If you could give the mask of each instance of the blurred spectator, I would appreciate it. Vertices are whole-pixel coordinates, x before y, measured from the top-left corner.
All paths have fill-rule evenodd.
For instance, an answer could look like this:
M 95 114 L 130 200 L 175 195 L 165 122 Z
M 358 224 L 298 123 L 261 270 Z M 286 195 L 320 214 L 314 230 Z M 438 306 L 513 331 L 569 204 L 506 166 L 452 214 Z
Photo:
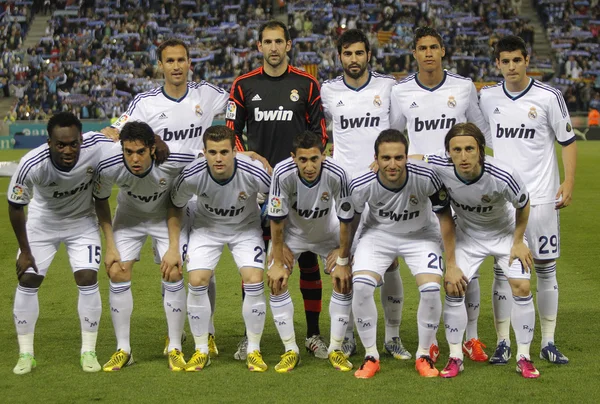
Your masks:
M 591 107 L 589 109 L 587 123 L 588 121 L 588 127 L 595 126 L 599 126 L 600 124 L 600 112 L 596 109 L 595 109 Z

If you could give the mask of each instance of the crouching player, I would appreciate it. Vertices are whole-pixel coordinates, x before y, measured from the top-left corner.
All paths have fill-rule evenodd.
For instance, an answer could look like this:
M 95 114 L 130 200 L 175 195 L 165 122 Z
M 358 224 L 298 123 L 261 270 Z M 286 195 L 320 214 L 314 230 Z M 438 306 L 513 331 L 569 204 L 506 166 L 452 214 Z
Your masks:
M 178 243 L 170 243 L 167 227 L 167 213 L 170 189 L 181 172 L 194 158 L 192 154 L 179 153 L 173 148 L 168 158 L 162 165 L 155 164 L 155 136 L 150 126 L 142 122 L 129 122 L 124 125 L 121 131 L 120 144 L 116 144 L 98 165 L 94 190 L 98 219 L 106 239 L 105 265 L 110 279 L 110 291 L 109 298 L 113 324 L 117 341 L 117 350 L 103 367 L 104 372 L 117 371 L 133 363 L 130 342 L 130 321 L 133 309 L 133 299 L 131 289 L 132 271 L 135 261 L 139 260 L 142 247 L 148 235 L 154 240 L 161 259 L 171 247 L 175 249 L 172 253 L 181 259 Z M 174 271 L 162 273 L 165 294 L 163 302 L 169 330 L 170 342 L 168 359 L 170 370 L 183 371 L 186 365 L 181 348 L 180 337 L 183 331 L 186 310 L 182 271 L 179 265 Z M 120 188 L 117 199 L 117 207 L 114 220 L 111 225 L 109 199 L 114 184 Z
M 291 157 L 276 165 L 270 191 L 268 208 L 272 241 L 267 277 L 271 291 L 270 304 L 276 327 L 285 347 L 285 351 L 280 362 L 275 366 L 275 370 L 281 373 L 293 370 L 299 362 L 299 349 L 296 343 L 293 321 L 293 305 L 288 289 L 288 278 L 293 267 L 293 261 L 305 252 L 312 252 L 321 256 L 324 266 L 329 253 L 337 256 L 336 266 L 331 271 L 333 290 L 330 303 L 331 331 L 328 359 L 335 368 L 342 371 L 351 371 L 352 365 L 346 358 L 341 349 L 351 310 L 351 272 L 349 267 L 350 231 L 354 212 L 349 194 L 347 173 L 335 161 L 325 156 L 321 137 L 309 130 L 296 135 L 293 141 Z
M 181 210 L 193 196 L 197 195 L 197 205 L 189 237 L 187 269 L 189 273 L 187 309 L 190 326 L 195 342 L 195 353 L 187 363 L 186 371 L 200 371 L 210 364 L 208 345 L 211 305 L 208 294 L 208 285 L 226 244 L 232 254 L 241 275 L 246 296 L 243 302 L 242 312 L 248 336 L 247 366 L 250 371 L 263 372 L 267 369 L 260 352 L 260 342 L 264 326 L 266 311 L 263 276 L 265 254 L 262 236 L 260 210 L 256 201 L 258 193 L 269 193 L 270 177 L 261 163 L 235 151 L 235 133 L 225 126 L 211 126 L 204 134 L 204 157 L 197 160 L 183 171 L 172 190 L 171 199 L 174 206 L 169 215 L 169 233 L 179 233 Z M 177 264 L 177 257 L 171 255 L 165 264 L 169 267 Z M 171 243 L 177 242 L 177 237 L 171 237 Z
M 437 356 L 436 334 L 441 314 L 440 284 L 442 275 L 442 252 L 440 242 L 443 240 L 446 251 L 453 251 L 454 247 L 447 244 L 454 241 L 453 223 L 446 191 L 441 181 L 431 168 L 421 162 L 407 162 L 408 141 L 399 130 L 388 129 L 381 132 L 375 143 L 375 158 L 379 166 L 378 173 L 368 172 L 353 178 L 350 188 L 356 214 L 365 212 L 364 225 L 354 256 L 353 270 L 353 292 L 352 309 L 360 339 L 366 350 L 364 362 L 355 373 L 356 378 L 371 378 L 380 370 L 376 341 L 377 331 L 377 310 L 373 296 L 376 287 L 381 284 L 384 273 L 397 256 L 402 257 L 415 277 L 420 294 L 417 316 L 419 340 L 415 366 L 420 375 L 426 377 L 436 377 L 440 372 L 433 366 Z M 438 218 L 441 228 L 441 241 L 440 230 L 432 212 L 432 207 Z M 447 256 L 448 267 L 454 265 L 453 257 Z
M 465 288 L 464 282 L 469 281 L 487 256 L 493 256 L 502 269 L 510 284 L 513 296 L 511 319 L 518 345 L 516 371 L 526 378 L 538 378 L 539 374 L 530 359 L 530 344 L 532 340 L 535 322 L 534 306 L 530 289 L 530 274 L 533 263 L 532 255 L 524 240 L 524 235 L 530 210 L 529 195 L 523 182 L 513 169 L 496 159 L 485 155 L 485 137 L 473 123 L 462 123 L 454 126 L 445 137 L 445 149 L 450 157 L 425 156 L 431 167 L 442 180 L 449 193 L 457 216 L 455 257 L 457 266 L 447 268 L 445 279 L 446 296 L 444 310 L 444 318 L 446 333 L 450 348 L 449 362 L 441 373 L 442 377 L 453 377 L 463 370 L 461 343 L 467 322 L 467 315 L 464 303 Z

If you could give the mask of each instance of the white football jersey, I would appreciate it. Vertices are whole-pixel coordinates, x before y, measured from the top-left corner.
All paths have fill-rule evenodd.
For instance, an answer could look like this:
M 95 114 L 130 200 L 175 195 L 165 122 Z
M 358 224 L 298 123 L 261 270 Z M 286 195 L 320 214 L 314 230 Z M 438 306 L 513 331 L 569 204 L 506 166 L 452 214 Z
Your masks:
M 223 112 L 229 96 L 225 90 L 203 81 L 199 83 L 193 82 L 187 82 L 187 93 L 179 99 L 173 99 L 165 93 L 162 86 L 137 95 L 130 104 L 126 112 L 111 126 L 120 131 L 124 124 L 130 121 L 142 121 L 146 123 L 167 143 L 177 143 L 182 145 L 184 150 L 197 154 L 203 150 L 202 136 L 205 130 L 212 125 L 214 116 Z
M 515 228 L 515 208 L 524 208 L 529 200 L 529 195 L 523 182 L 517 173 L 505 163 L 486 155 L 481 177 L 468 182 L 458 177 L 453 163 L 448 158 L 434 155 L 427 155 L 426 160 L 445 185 L 451 200 L 452 205 L 457 216 L 457 225 L 466 233 L 474 238 L 482 240 L 512 235 Z
M 457 123 L 471 122 L 478 126 L 485 135 L 487 146 L 492 147 L 488 126 L 482 115 L 479 105 L 477 91 L 471 79 L 445 71 L 442 83 L 433 88 L 428 88 L 419 82 L 417 73 L 411 75 L 400 81 L 392 88 L 391 95 L 390 120 L 391 127 L 401 131 L 408 130 L 409 142 L 409 154 L 428 154 L 435 153 L 444 148 L 444 140 L 448 131 Z
M 493 139 L 495 157 L 507 163 L 520 174 L 529 191 L 532 205 L 554 203 L 560 180 L 554 145 L 556 139 L 563 147 L 575 141 L 575 137 L 567 107 L 560 91 L 554 88 L 532 79 L 529 86 L 515 98 L 509 94 L 502 83 L 492 86 L 482 88 L 480 97 L 482 111 L 489 124 Z
M 310 243 L 316 243 L 333 238 L 339 238 L 339 221 L 352 221 L 354 214 L 354 210 L 349 192 L 349 183 L 348 176 L 344 169 L 334 161 L 328 157 L 323 162 L 320 177 L 310 185 L 300 178 L 296 164 L 291 157 L 275 165 L 270 191 L 268 209 L 269 218 L 275 220 L 288 219 L 285 226 L 286 232 Z
M 257 193 L 268 193 L 271 181 L 270 177 L 260 162 L 238 153 L 235 158 L 235 165 L 233 177 L 225 182 L 219 182 L 212 177 L 206 159 L 202 157 L 198 159 L 183 171 L 172 190 L 171 195 L 173 204 L 178 207 L 184 207 L 194 194 L 198 196 L 197 207 L 194 222 L 194 228 L 208 228 L 215 232 L 223 234 L 234 234 L 247 229 L 260 226 L 260 211 L 257 201 Z
M 431 226 L 435 226 L 435 219 L 432 211 L 439 212 L 449 205 L 447 193 L 440 179 L 428 165 L 421 161 L 411 161 L 406 164 L 407 176 L 405 184 L 399 189 L 389 189 L 381 183 L 376 173 L 368 172 L 354 178 L 349 186 L 356 213 L 362 213 L 367 203 L 369 207 L 364 224 L 365 228 L 373 228 L 393 234 L 406 234 L 421 230 Z
M 33 219 L 41 220 L 45 223 L 58 223 L 64 224 L 64 220 L 77 219 L 89 216 L 95 216 L 92 199 L 93 180 L 96 168 L 103 154 L 113 146 L 114 142 L 102 134 L 94 132 L 89 132 L 83 135 L 83 140 L 78 161 L 72 169 L 68 171 L 61 170 L 55 166 L 51 159 L 48 145 L 44 144 L 28 152 L 21 160 L 15 174 L 12 176 L 8 191 L 8 202 L 12 204 L 23 205 L 29 204 L 28 213 L 28 220 Z
M 349 174 L 365 171 L 374 160 L 374 143 L 381 131 L 390 128 L 390 97 L 391 89 L 396 82 L 393 76 L 371 72 L 368 81 L 361 87 L 356 89 L 348 86 L 342 75 L 336 78 L 323 83 L 321 90 L 321 98 L 326 118 L 332 122 L 334 149 L 333 157 Z
M 128 215 L 146 218 L 153 218 L 166 217 L 171 188 L 178 177 L 186 166 L 193 162 L 194 158 L 193 154 L 179 152 L 179 148 L 175 145 L 170 145 L 170 154 L 167 160 L 158 166 L 153 163 L 149 171 L 140 176 L 132 173 L 125 162 L 120 142 L 114 146 L 103 158 L 98 166 L 95 178 L 94 191 L 94 197 L 101 199 L 109 199 L 114 184 L 120 188 L 117 198 L 117 202 L 119 211 Z

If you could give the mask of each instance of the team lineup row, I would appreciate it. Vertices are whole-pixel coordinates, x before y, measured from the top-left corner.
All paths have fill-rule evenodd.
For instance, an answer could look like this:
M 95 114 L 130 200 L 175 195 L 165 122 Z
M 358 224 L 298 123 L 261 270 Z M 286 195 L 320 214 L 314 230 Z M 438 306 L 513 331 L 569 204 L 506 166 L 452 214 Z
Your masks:
M 290 315 L 294 312 L 287 288 L 288 269 L 298 257 L 303 276 L 301 253 L 310 251 L 322 256 L 335 286 L 330 305 L 332 324 L 329 347 L 324 350 L 334 368 L 350 371 L 354 322 L 367 354 L 355 377 L 373 377 L 380 367 L 375 341 L 377 312 L 373 299 L 374 288 L 383 282 L 386 350 L 398 358 L 410 358 L 398 335 L 404 292 L 394 258 L 402 255 L 419 284 L 419 344 L 415 365 L 422 376 L 436 376 L 437 342 L 435 334 L 441 313 L 439 294 L 442 273 L 441 238 L 446 252 L 444 318 L 451 359 L 440 375 L 453 378 L 463 367 L 463 350 L 473 360 L 488 360 L 476 335 L 476 314 L 464 305 L 479 299 L 477 268 L 486 255 L 496 256 L 494 295 L 514 298 L 493 300 L 498 344 L 490 363 L 506 363 L 510 357 L 510 322 L 516 327 L 518 371 L 527 378 L 540 376 L 528 355 L 535 319 L 527 269 L 536 266 L 543 358 L 555 363 L 569 362 L 554 346 L 558 293 L 555 261 L 559 254 L 558 209 L 570 204 L 575 166 L 575 144 L 569 117 L 559 92 L 526 76 L 527 52 L 520 38 L 507 37 L 496 47 L 496 60 L 507 81 L 482 90 L 480 104 L 472 81 L 442 71 L 443 43 L 437 32 L 428 28 L 417 29 L 413 53 L 419 64 L 419 73 L 399 82 L 367 70 L 370 49 L 364 34 L 352 29 L 341 36 L 338 48 L 345 75 L 320 85 L 286 64 L 285 52 L 292 45 L 284 27 L 272 21 L 260 29 L 259 49 L 264 55 L 264 67 L 237 79 L 228 100 L 223 91 L 206 83 L 190 84 L 182 76 L 189 59 L 185 45 L 174 41 L 160 50 L 165 86 L 136 97 L 127 112 L 107 134 L 120 131 L 121 145 L 116 146 L 99 134 L 86 135 L 79 143 L 72 138 L 81 135 L 81 125 L 63 116 L 48 124 L 49 144 L 26 155 L 9 188 L 10 215 L 21 250 L 16 266 L 19 278 L 14 311 L 21 354 L 14 373 L 28 373 L 34 365 L 33 334 L 37 313 L 37 290 L 60 241 L 81 244 L 68 250 L 80 293 L 79 308 L 82 321 L 82 364 L 85 370 L 101 370 L 94 353 L 100 305 L 96 273 L 100 260 L 99 234 L 73 237 L 72 228 L 47 240 L 48 210 L 62 219 L 73 213 L 84 215 L 73 223 L 76 229 L 97 229 L 91 191 L 94 187 L 97 216 L 106 238 L 105 262 L 111 279 L 110 302 L 118 349 L 104 369 L 119 369 L 132 361 L 129 334 L 131 268 L 147 235 L 152 235 L 162 262 L 165 307 L 169 329 L 169 364 L 173 370 L 198 370 L 210 363 L 211 326 L 211 275 L 223 244 L 229 245 L 244 282 L 243 312 L 248 336 L 238 358 L 246 359 L 249 370 L 266 370 L 259 348 L 266 306 L 262 270 L 266 254 L 260 231 L 260 213 L 253 194 L 270 191 L 266 205 L 272 232 L 272 263 L 267 272 L 271 309 L 286 352 L 274 369 L 284 372 L 293 369 L 300 358 Z M 196 344 L 195 353 L 186 363 L 179 343 L 185 317 L 186 300 L 181 271 L 179 207 L 191 199 L 184 221 L 189 224 L 187 313 Z M 334 159 L 323 157 L 324 112 L 333 121 Z M 106 198 L 115 182 L 121 187 L 117 212 L 112 224 Z M 566 180 L 559 185 L 558 167 L 553 151 L 555 138 L 562 144 Z M 153 151 L 163 146 L 152 136 L 157 133 L 172 152 L 163 164 L 154 164 Z M 211 126 L 213 116 L 227 103 L 228 128 Z M 406 160 L 409 145 L 399 131 L 408 128 L 411 154 L 425 155 L 426 163 Z M 362 212 L 360 238 L 352 243 L 356 214 Z M 67 184 L 62 182 L 78 168 L 86 177 Z M 245 126 L 251 153 L 242 152 L 241 134 Z M 132 186 L 154 181 L 156 188 L 137 190 Z M 457 213 L 456 234 L 448 208 L 451 204 Z M 89 196 L 89 204 L 72 202 L 79 194 Z M 494 148 L 494 159 L 483 155 L 485 144 Z M 373 161 L 373 152 L 380 171 L 365 171 Z M 482 233 L 496 245 L 478 244 Z M 247 181 L 255 191 L 233 188 Z M 22 207 L 31 201 L 26 225 Z M 350 275 L 350 245 L 356 249 Z M 275 167 L 272 181 L 268 173 L 269 163 Z M 439 217 L 439 226 L 433 218 L 432 205 Z M 206 157 L 191 161 L 203 149 Z M 531 252 L 522 241 L 525 231 Z M 327 242 L 312 239 L 328 234 Z M 175 206 L 167 210 L 169 198 Z M 163 204 L 157 212 L 150 207 Z

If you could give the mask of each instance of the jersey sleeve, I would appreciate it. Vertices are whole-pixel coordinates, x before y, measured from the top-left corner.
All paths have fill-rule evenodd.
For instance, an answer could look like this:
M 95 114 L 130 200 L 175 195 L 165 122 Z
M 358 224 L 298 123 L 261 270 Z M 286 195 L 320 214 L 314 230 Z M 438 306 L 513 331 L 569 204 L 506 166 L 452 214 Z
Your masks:
M 184 168 L 191 164 L 195 159 L 195 155 L 185 152 L 183 148 L 179 145 L 175 143 L 169 145 L 170 153 L 168 157 L 167 162 L 174 175 L 178 175 L 182 172 Z M 163 168 L 165 168 L 165 164 L 163 164 Z
M 188 202 L 192 197 L 194 193 L 194 186 L 193 182 L 196 177 L 197 169 L 196 170 L 197 164 L 195 163 L 189 166 L 180 174 L 171 190 L 171 200 L 174 206 L 178 208 L 184 208 Z
M 215 90 L 215 97 L 213 105 L 214 107 L 213 111 L 214 115 L 220 114 L 224 112 L 229 100 L 229 94 L 224 90 L 220 88 L 219 88 Z
M 272 220 L 281 220 L 286 218 L 289 213 L 289 200 L 290 176 L 282 176 L 280 172 L 276 169 L 273 176 L 269 193 L 268 208 L 268 217 Z
M 400 87 L 394 86 L 391 91 L 390 100 L 390 128 L 398 130 L 402 132 L 406 129 L 407 120 L 403 110 L 397 94 Z
M 110 170 L 110 168 L 103 169 L 103 163 L 107 163 L 104 160 L 99 166 L 94 177 L 94 183 L 93 194 L 94 198 L 102 200 L 108 199 L 111 196 L 113 185 L 115 181 L 114 174 L 114 170 Z
M 236 80 L 231 89 L 226 107 L 226 125 L 235 132 L 236 138 L 236 149 L 239 151 L 245 151 L 245 146 L 242 136 L 246 124 L 247 114 L 244 97 L 243 88 L 238 80 Z
M 518 174 L 514 170 L 508 174 L 503 191 L 503 195 L 505 199 L 513 205 L 516 209 L 520 209 L 524 208 L 527 204 L 529 200 L 529 194 L 526 187 L 524 183 Z
M 433 170 L 429 176 L 430 185 L 428 191 L 429 198 L 431 202 L 432 206 L 432 210 L 437 213 L 442 211 L 448 207 L 450 202 L 448 193 L 446 189 L 438 175 Z
M 361 179 L 361 177 L 356 177 L 358 178 L 352 180 L 349 187 L 352 205 L 356 214 L 362 214 L 365 208 L 365 204 L 367 203 L 368 193 L 368 187 L 359 187 L 359 183 L 356 181 Z
M 324 146 L 327 142 L 328 136 L 326 132 L 326 127 L 319 85 L 315 79 L 311 77 L 309 89 L 309 96 L 307 102 L 307 126 L 309 130 L 320 135 Z
M 146 121 L 145 117 L 143 105 L 140 101 L 141 101 L 141 93 L 132 100 L 127 109 L 119 118 L 119 119 L 110 126 L 120 132 L 122 128 L 127 122 L 140 121 Z
M 563 95 L 558 90 L 554 89 L 552 92 L 554 96 L 550 99 L 548 107 L 548 124 L 552 129 L 559 144 L 566 146 L 570 144 L 576 140 L 576 137 L 574 133 L 570 117 Z
M 337 215 L 339 220 L 343 222 L 349 222 L 353 220 L 354 214 L 354 207 L 350 193 L 350 188 L 348 179 L 349 177 L 347 173 L 340 166 L 340 170 L 342 170 L 342 174 L 337 184 L 336 192 L 334 196 L 336 204 L 336 209 Z
M 328 120 L 332 120 L 332 115 L 329 103 L 329 93 L 330 93 L 328 85 L 324 84 L 321 89 L 321 94 L 322 104 L 324 115 L 327 121 Z
M 31 166 L 36 160 L 36 156 L 29 153 L 22 158 L 15 173 L 12 177 L 8 189 L 7 196 L 9 204 L 24 205 L 28 205 L 33 195 L 33 191 L 35 172 L 32 173 Z
M 492 139 L 489 125 L 487 121 L 484 117 L 481 109 L 479 104 L 479 100 L 477 95 L 477 91 L 475 86 L 472 82 L 471 86 L 471 91 L 469 97 L 469 105 L 466 112 L 467 121 L 475 124 L 484 134 L 487 148 L 493 148 Z

